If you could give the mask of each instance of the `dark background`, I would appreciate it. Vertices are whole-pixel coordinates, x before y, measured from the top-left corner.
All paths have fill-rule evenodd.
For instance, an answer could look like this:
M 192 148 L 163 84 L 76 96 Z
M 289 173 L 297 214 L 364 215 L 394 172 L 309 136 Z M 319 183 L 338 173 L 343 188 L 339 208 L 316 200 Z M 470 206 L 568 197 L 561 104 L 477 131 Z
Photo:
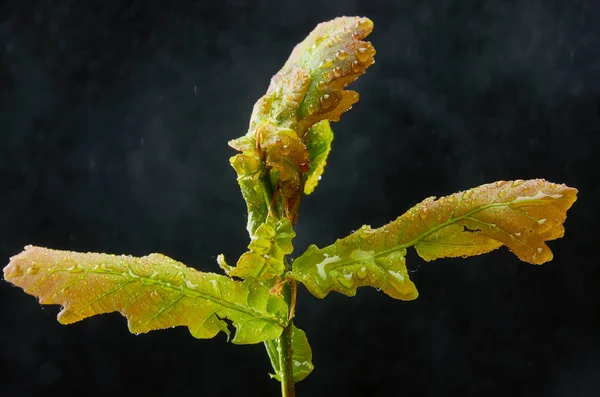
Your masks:
M 365 15 L 376 23 L 371 39 L 377 50 L 376 63 L 352 88 L 361 92 L 361 101 L 333 127 L 337 135 L 325 175 L 313 196 L 305 198 L 295 242 L 297 256 L 312 242 L 324 246 L 364 224 L 381 226 L 427 196 L 444 195 L 494 180 L 541 177 L 577 187 L 581 193 L 566 222 L 566 237 L 550 244 L 556 258 L 542 267 L 521 263 L 504 248 L 485 256 L 461 260 L 442 260 L 425 264 L 411 251 L 407 262 L 421 295 L 415 302 L 398 302 L 372 289 L 362 288 L 354 299 L 333 293 L 321 302 L 301 288 L 296 320 L 311 340 L 316 370 L 297 387 L 299 396 L 509 396 L 600 396 L 600 270 L 597 264 L 599 175 L 593 168 L 600 153 L 600 4 L 595 1 L 374 1 L 215 1 L 211 2 L 65 1 L 4 1 L 0 9 L 0 257 L 6 263 L 27 244 L 79 251 L 144 254 L 158 251 L 204 271 L 219 271 L 214 258 L 224 252 L 232 263 L 247 246 L 245 207 L 227 158 L 235 153 L 225 143 L 246 132 L 250 111 L 292 49 L 318 22 L 342 15 Z M 0 283 L 0 392 L 1 396 L 214 395 L 278 395 L 278 384 L 267 377 L 270 366 L 262 345 L 234 346 L 221 335 L 214 340 L 194 340 L 185 327 L 133 337 L 120 314 L 110 314 L 65 327 L 56 322 L 57 307 L 41 307 L 34 298 L 4 282 Z

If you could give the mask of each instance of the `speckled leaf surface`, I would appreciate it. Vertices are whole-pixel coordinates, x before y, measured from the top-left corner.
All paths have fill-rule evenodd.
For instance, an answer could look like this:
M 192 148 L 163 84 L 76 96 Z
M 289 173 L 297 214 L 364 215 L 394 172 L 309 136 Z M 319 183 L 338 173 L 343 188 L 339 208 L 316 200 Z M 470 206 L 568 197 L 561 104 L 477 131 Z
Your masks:
M 288 309 L 283 299 L 269 293 L 269 288 L 255 282 L 237 282 L 225 276 L 197 271 L 161 254 L 152 254 L 142 257 L 93 253 L 81 253 L 28 246 L 24 251 L 13 257 L 4 270 L 5 279 L 30 294 L 38 297 L 41 304 L 59 304 L 64 307 L 58 316 L 59 323 L 69 324 L 97 314 L 119 312 L 127 318 L 130 332 L 137 333 L 178 326 L 187 326 L 195 338 L 211 338 L 221 331 L 230 334 L 224 319 L 228 318 L 236 329 L 232 342 L 240 344 L 257 343 L 278 337 L 287 323 Z
M 291 277 L 303 283 L 312 294 L 321 298 L 333 290 L 351 296 L 355 294 L 358 286 L 369 286 L 380 288 L 387 294 L 395 298 L 407 300 L 417 298 L 417 290 L 409 279 L 405 264 L 406 247 L 414 246 L 419 256 L 428 261 L 444 257 L 464 257 L 486 253 L 505 245 L 522 261 L 534 264 L 541 264 L 552 259 L 552 253 L 545 242 L 564 236 L 564 223 L 567 211 L 576 200 L 577 190 L 562 184 L 554 184 L 541 179 L 524 181 L 500 181 L 437 199 L 429 198 L 418 204 L 391 223 L 376 229 L 365 226 L 349 236 L 321 250 L 313 245 L 302 255 L 293 262 Z

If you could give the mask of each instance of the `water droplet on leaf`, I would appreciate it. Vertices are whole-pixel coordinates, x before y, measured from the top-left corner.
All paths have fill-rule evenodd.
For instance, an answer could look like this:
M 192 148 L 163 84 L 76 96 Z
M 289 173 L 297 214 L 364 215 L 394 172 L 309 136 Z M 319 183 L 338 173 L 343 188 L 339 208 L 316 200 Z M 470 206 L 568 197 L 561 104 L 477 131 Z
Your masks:
M 358 49 L 355 54 L 357 58 L 360 62 L 364 62 L 368 60 L 370 55 L 366 47 L 362 47 Z
M 343 48 L 336 53 L 336 58 L 340 60 L 344 60 L 348 55 L 348 54 Z

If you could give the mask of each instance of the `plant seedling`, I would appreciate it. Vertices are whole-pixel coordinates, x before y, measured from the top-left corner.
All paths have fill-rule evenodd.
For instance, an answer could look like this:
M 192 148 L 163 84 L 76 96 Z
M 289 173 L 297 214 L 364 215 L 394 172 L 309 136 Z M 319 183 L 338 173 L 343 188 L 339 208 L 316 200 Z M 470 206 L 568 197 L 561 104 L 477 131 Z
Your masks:
M 375 229 L 366 226 L 322 249 L 312 245 L 293 261 L 289 260 L 302 196 L 313 192 L 321 179 L 333 138 L 330 122 L 336 121 L 358 101 L 358 93 L 344 89 L 372 65 L 376 50 L 364 40 L 374 26 L 368 18 L 342 17 L 318 25 L 294 50 L 282 69 L 273 77 L 266 93 L 254 106 L 247 134 L 228 143 L 239 152 L 230 159 L 248 209 L 247 229 L 250 237 L 249 249 L 231 267 L 220 254 L 217 260 L 225 275 L 202 272 L 158 253 L 142 257 L 63 251 L 31 246 L 12 258 L 4 270 L 4 279 L 39 298 L 40 303 L 63 305 L 58 317 L 60 323 L 69 324 L 94 315 L 116 311 L 126 317 L 130 331 L 136 333 L 185 325 L 195 338 L 211 338 L 222 331 L 235 344 L 264 343 L 283 396 L 294 396 L 294 382 L 302 381 L 313 370 L 312 353 L 305 333 L 293 324 L 298 282 L 319 299 L 333 291 L 354 297 L 358 287 L 375 287 L 396 300 L 414 300 L 419 294 L 410 279 L 405 262 L 407 248 L 414 247 L 418 255 L 427 261 L 445 257 L 466 257 L 486 253 L 505 245 L 522 261 L 539 265 L 552 259 L 552 253 L 545 242 L 563 237 L 566 212 L 576 200 L 577 189 L 539 179 L 495 182 L 437 199 L 427 198 L 390 223 Z

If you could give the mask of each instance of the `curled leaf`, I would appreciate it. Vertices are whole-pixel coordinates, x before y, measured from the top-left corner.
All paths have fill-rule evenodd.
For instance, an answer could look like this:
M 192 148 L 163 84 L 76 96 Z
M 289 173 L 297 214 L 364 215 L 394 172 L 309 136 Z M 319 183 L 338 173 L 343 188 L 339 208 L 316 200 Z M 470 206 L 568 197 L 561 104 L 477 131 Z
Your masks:
M 268 215 L 271 198 L 270 188 L 264 178 L 264 165 L 255 151 L 249 150 L 245 150 L 244 152 L 230 158 L 230 163 L 238 175 L 237 180 L 246 203 L 248 212 L 247 229 L 250 236 L 254 234 L 257 228 L 266 221 Z
M 286 268 L 284 261 L 285 256 L 289 254 L 294 250 L 291 241 L 296 236 L 289 219 L 285 218 L 278 219 L 270 217 L 267 221 L 258 227 L 248 247 L 249 251 L 245 252 L 237 262 L 237 266 L 228 270 L 228 275 L 246 279 L 249 278 L 272 279 L 284 273 Z
M 365 71 L 373 62 L 375 51 L 370 43 L 362 40 L 372 31 L 373 25 L 368 18 L 342 17 L 318 25 L 305 40 L 296 46 L 283 68 L 274 76 L 265 95 L 258 100 L 253 109 L 249 129 L 245 136 L 229 142 L 230 146 L 243 152 L 242 157 L 236 156 L 231 161 L 238 174 L 239 181 L 250 212 L 248 227 L 251 235 L 261 221 L 266 219 L 265 212 L 274 200 L 281 202 L 285 215 L 294 225 L 297 220 L 298 210 L 308 173 L 310 178 L 308 191 L 312 191 L 324 167 L 326 155 L 315 159 L 319 163 L 313 167 L 309 161 L 310 151 L 306 145 L 327 145 L 324 141 L 312 141 L 305 138 L 306 132 L 317 123 L 328 120 L 335 121 L 358 100 L 358 93 L 343 89 Z M 257 193 L 249 190 L 250 183 L 259 179 L 263 185 Z M 315 129 L 323 130 L 327 124 L 323 124 Z M 248 171 L 242 166 L 250 162 Z M 270 187 L 264 191 L 264 186 Z
M 220 331 L 230 334 L 225 318 L 231 321 L 236 330 L 233 342 L 239 344 L 257 343 L 279 337 L 287 322 L 288 310 L 283 298 L 269 294 L 269 288 L 257 282 L 246 281 L 242 283 L 217 274 L 200 272 L 161 254 L 152 254 L 144 257 L 120 256 L 96 253 L 82 253 L 27 246 L 23 252 L 13 257 L 4 270 L 5 279 L 32 295 L 37 296 L 42 304 L 59 304 L 64 306 L 57 318 L 63 324 L 69 324 L 97 314 L 119 312 L 127 318 L 131 333 L 143 333 L 153 330 L 185 325 L 195 338 L 212 338 Z
M 331 144 L 333 140 L 334 136 L 328 120 L 323 120 L 312 126 L 307 132 L 305 137 L 306 145 L 309 154 L 310 166 L 304 188 L 304 193 L 308 195 L 312 193 L 320 180 L 325 168 L 327 158 L 331 149 Z
M 298 69 L 309 71 L 310 82 L 301 86 L 307 90 L 299 107 L 298 118 L 299 124 L 297 130 L 300 136 L 312 125 L 322 120 L 338 121 L 341 115 L 358 101 L 358 93 L 343 89 L 365 72 L 374 62 L 375 50 L 370 42 L 363 41 L 371 32 L 374 24 L 368 18 L 350 17 L 340 17 L 333 20 L 319 24 L 309 35 L 306 39 L 295 47 L 290 57 L 282 69 L 273 79 L 273 84 L 284 81 Z
M 294 382 L 298 382 L 306 378 L 311 373 L 314 368 L 312 361 L 312 351 L 305 332 L 292 324 L 292 348 L 293 352 L 292 356 L 293 374 Z M 280 381 L 282 380 L 279 350 L 279 339 L 275 339 L 264 342 L 273 368 L 275 373 L 272 377 Z
M 548 182 L 542 179 L 524 181 L 500 181 L 437 199 L 429 198 L 418 204 L 394 221 L 375 230 L 367 226 L 327 247 L 320 249 L 313 245 L 293 263 L 291 277 L 304 283 L 308 290 L 317 297 L 323 297 L 333 290 L 349 295 L 354 295 L 358 286 L 369 285 L 380 288 L 390 296 L 401 299 L 413 299 L 418 295 L 406 272 L 404 258 L 407 247 L 414 246 L 421 257 L 426 260 L 460 256 L 464 257 L 486 253 L 505 244 L 520 260 L 534 264 L 541 264 L 552 259 L 552 253 L 545 242 L 563 237 L 566 212 L 576 200 L 577 189 Z M 396 284 L 386 273 L 397 279 Z

